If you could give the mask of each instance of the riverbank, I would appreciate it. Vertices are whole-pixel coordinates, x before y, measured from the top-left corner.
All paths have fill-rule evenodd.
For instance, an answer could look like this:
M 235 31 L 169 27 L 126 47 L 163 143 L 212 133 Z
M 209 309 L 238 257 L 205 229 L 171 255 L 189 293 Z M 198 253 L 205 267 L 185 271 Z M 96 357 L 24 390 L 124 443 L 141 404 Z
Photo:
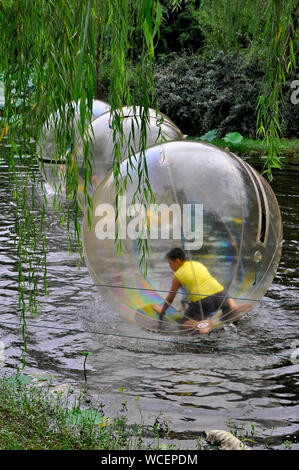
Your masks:
M 27 375 L 17 375 L 7 379 L 3 378 L 0 382 L 0 450 L 143 450 L 174 449 L 173 445 L 168 446 L 159 442 L 159 431 L 154 425 L 152 429 L 146 428 L 142 423 L 129 427 L 126 412 L 126 403 L 122 403 L 117 417 L 111 419 L 106 417 L 103 412 L 102 403 L 93 409 L 84 407 L 84 393 L 76 397 L 71 397 L 72 391 L 66 386 L 50 387 L 43 387 L 40 380 L 35 381 Z
M 232 145 L 228 144 L 222 139 L 215 138 L 211 143 L 217 146 L 224 148 L 229 147 L 231 150 L 239 155 L 254 159 L 261 159 L 261 163 L 265 160 L 263 158 L 267 153 L 267 148 L 265 143 L 261 140 L 257 139 L 243 138 L 242 142 L 238 145 Z M 281 139 L 278 146 L 279 151 L 279 155 L 282 159 L 282 164 L 284 164 L 286 159 L 287 163 L 295 163 L 299 164 L 299 139 Z M 190 139 L 199 140 L 199 138 L 194 137 L 190 137 Z
M 120 406 L 116 417 L 110 418 L 104 415 L 104 405 L 100 403 L 92 408 L 87 408 L 85 403 L 92 403 L 93 399 L 88 396 L 87 390 L 83 390 L 78 394 L 72 395 L 75 391 L 67 384 L 53 386 L 45 385 L 46 380 L 45 376 L 38 376 L 34 379 L 27 375 L 17 374 L 7 378 L 1 378 L 0 383 L 0 450 L 50 450 L 151 451 L 184 450 L 181 443 L 175 445 L 168 441 L 169 430 L 166 422 L 162 422 L 158 415 L 153 426 L 145 426 L 140 409 L 141 424 L 130 424 L 127 415 L 128 410 L 126 400 L 121 389 L 122 402 Z M 244 428 L 244 422 L 241 430 L 229 424 L 228 431 L 203 431 L 201 436 L 194 440 L 194 445 L 186 450 L 242 450 L 252 450 L 256 444 L 253 425 L 248 433 Z M 262 447 L 258 444 L 258 450 L 270 450 L 269 439 Z M 283 450 L 291 450 L 291 442 L 285 441 Z
M 80 450 L 139 451 L 182 450 L 181 442 L 176 446 L 167 439 L 169 430 L 166 422 L 162 422 L 158 415 L 152 427 L 145 425 L 140 409 L 141 424 L 129 424 L 127 413 L 128 412 L 126 400 L 121 389 L 122 402 L 115 418 L 109 418 L 103 414 L 104 405 L 100 402 L 97 407 L 87 408 L 85 404 L 94 401 L 88 395 L 86 390 L 81 391 L 79 395 L 73 397 L 74 390 L 67 384 L 52 386 L 44 383 L 48 380 L 43 375 L 33 378 L 27 375 L 17 374 L 7 378 L 1 378 L 0 383 L 0 450 Z M 225 431 L 206 431 L 202 432 L 203 437 L 194 438 L 194 444 L 190 450 L 217 450 L 217 444 L 227 450 L 251 449 L 246 445 L 254 443 L 252 431 L 250 437 L 242 435 L 237 438 L 236 431 L 232 433 Z M 220 439 L 217 433 L 221 435 Z

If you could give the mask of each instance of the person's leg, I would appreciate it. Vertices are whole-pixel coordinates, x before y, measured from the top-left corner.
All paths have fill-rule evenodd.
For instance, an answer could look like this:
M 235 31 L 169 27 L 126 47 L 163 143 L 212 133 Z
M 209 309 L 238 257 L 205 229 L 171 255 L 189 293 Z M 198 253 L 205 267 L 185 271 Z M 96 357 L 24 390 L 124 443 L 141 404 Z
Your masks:
M 230 298 L 228 298 L 225 302 L 222 307 L 222 311 L 223 313 L 221 319 L 223 321 L 231 322 L 235 323 L 245 314 L 249 312 L 253 308 L 251 304 L 247 303 L 239 304 L 236 303 L 234 299 Z
M 213 300 L 210 296 L 196 302 L 192 302 L 188 304 L 188 307 L 181 321 L 181 329 L 186 333 L 192 334 L 196 332 L 203 333 L 201 334 L 208 333 L 212 328 L 210 326 L 210 322 L 206 320 L 213 311 L 214 309 L 214 305 Z M 198 328 L 198 324 L 204 324 L 203 328 Z
M 237 322 L 244 314 L 248 312 L 252 309 L 252 305 L 248 303 L 238 304 L 237 305 L 236 301 L 228 296 L 225 288 L 222 291 L 214 295 L 207 298 L 209 302 L 208 308 L 210 312 L 216 313 L 218 310 L 220 314 L 219 320 L 226 322 Z
M 197 333 L 202 334 L 208 334 L 214 327 L 213 321 L 209 319 L 201 321 L 189 319 L 182 323 L 181 328 L 185 335 L 186 334 L 193 334 Z
M 200 307 L 197 302 L 190 302 L 182 318 L 179 322 L 180 324 L 180 328 L 184 333 L 185 334 L 193 334 L 195 331 L 195 326 L 198 322 L 197 317 L 201 318 L 200 315 Z

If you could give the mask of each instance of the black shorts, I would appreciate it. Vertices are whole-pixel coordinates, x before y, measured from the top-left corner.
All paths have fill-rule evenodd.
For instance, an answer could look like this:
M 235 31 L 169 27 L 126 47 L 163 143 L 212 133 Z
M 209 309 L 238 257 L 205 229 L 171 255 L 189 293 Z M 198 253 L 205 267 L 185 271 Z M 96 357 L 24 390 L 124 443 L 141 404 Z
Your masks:
M 216 311 L 221 309 L 224 315 L 230 311 L 227 299 L 227 292 L 224 290 L 216 294 L 206 297 L 199 301 L 194 302 L 190 302 L 182 320 L 182 321 L 186 321 L 188 319 L 201 320 L 208 317 L 216 312 Z

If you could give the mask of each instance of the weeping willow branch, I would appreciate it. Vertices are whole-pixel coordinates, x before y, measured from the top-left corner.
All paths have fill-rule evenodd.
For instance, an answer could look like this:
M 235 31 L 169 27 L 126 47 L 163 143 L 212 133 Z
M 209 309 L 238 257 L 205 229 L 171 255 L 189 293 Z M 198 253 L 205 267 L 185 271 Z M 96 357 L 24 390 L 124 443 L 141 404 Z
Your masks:
M 115 150 L 114 155 L 114 174 L 118 195 L 123 191 L 120 181 L 120 157 L 119 143 L 123 138 L 121 112 L 122 106 L 140 107 L 142 111 L 142 135 L 138 167 L 140 197 L 150 194 L 151 189 L 146 174 L 145 150 L 146 146 L 146 124 L 148 120 L 148 111 L 153 102 L 154 92 L 151 68 L 154 52 L 154 41 L 158 34 L 161 15 L 160 1 L 146 0 L 135 1 L 121 0 L 63 0 L 31 2 L 27 0 L 0 0 L 0 67 L 5 85 L 5 105 L 0 126 L 0 136 L 9 140 L 11 147 L 8 163 L 12 191 L 15 197 L 16 243 L 18 258 L 18 281 L 19 303 L 23 327 L 24 343 L 26 352 L 26 314 L 36 315 L 41 284 L 47 294 L 47 272 L 46 268 L 47 236 L 46 210 L 48 203 L 45 187 L 36 180 L 37 167 L 44 171 L 42 142 L 48 127 L 52 130 L 53 138 L 51 153 L 54 173 L 59 173 L 60 165 L 65 163 L 64 185 L 67 191 L 64 200 L 58 197 L 62 187 L 57 186 L 53 204 L 60 218 L 60 222 L 66 224 L 70 252 L 76 249 L 82 259 L 82 246 L 80 236 L 80 212 L 76 198 L 78 186 L 78 163 L 76 159 L 76 141 L 82 138 L 84 153 L 84 191 L 87 201 L 87 210 L 90 216 L 92 205 L 87 189 L 91 180 L 90 139 L 89 127 L 91 120 L 93 99 L 97 97 L 97 71 L 102 67 L 100 62 L 109 56 L 110 91 L 109 96 L 112 112 Z M 128 65 L 134 59 L 137 65 L 133 88 L 128 86 Z M 133 57 L 132 46 L 135 40 L 140 50 L 139 58 Z M 77 130 L 73 124 L 78 105 L 80 114 Z M 43 203 L 37 202 L 38 191 L 42 191 Z M 134 168 L 136 155 L 132 152 L 130 163 Z M 20 165 L 25 176 L 20 177 Z
M 103 47 L 109 50 L 110 62 L 109 72 L 111 77 L 110 81 L 108 101 L 111 107 L 112 124 L 114 147 L 113 172 L 116 189 L 116 207 L 118 207 L 118 198 L 123 195 L 124 191 L 131 180 L 130 170 L 137 168 L 138 176 L 138 189 L 135 197 L 145 205 L 153 200 L 153 195 L 148 177 L 146 158 L 145 154 L 147 138 L 147 131 L 149 120 L 149 109 L 155 102 L 155 95 L 153 81 L 152 63 L 154 56 L 154 41 L 158 33 L 162 14 L 160 3 L 151 1 L 129 2 L 125 0 L 111 0 L 108 5 L 107 20 L 105 27 L 105 37 L 103 41 Z M 124 104 L 132 108 L 133 112 L 140 115 L 141 138 L 139 148 L 135 149 L 133 144 L 134 138 L 134 127 L 126 143 L 129 149 L 127 174 L 122 178 L 121 173 L 121 164 L 122 158 L 121 149 L 124 145 L 125 137 L 123 130 L 123 112 L 122 108 Z M 147 252 L 147 243 L 144 239 L 139 247 L 142 253 L 141 261 L 145 260 Z M 132 86 L 128 65 L 134 63 L 135 67 L 135 78 Z M 116 237 L 118 253 L 122 251 L 122 245 L 117 232 Z M 139 57 L 134 57 L 132 45 L 138 45 Z M 105 41 L 105 38 L 109 38 L 110 48 Z
M 265 15 L 267 19 L 265 33 L 268 40 L 268 49 L 266 71 L 262 86 L 261 94 L 257 106 L 258 111 L 257 122 L 257 135 L 263 138 L 267 144 L 268 152 L 265 172 L 271 180 L 272 177 L 272 169 L 282 167 L 278 152 L 280 133 L 279 102 L 282 93 L 282 89 L 286 82 L 286 77 L 296 66 L 296 62 L 294 52 L 293 40 L 295 32 L 294 25 L 294 13 L 298 8 L 292 0 L 271 0 L 268 5 Z
M 273 168 L 282 168 L 278 153 L 280 134 L 280 118 L 279 107 L 282 96 L 282 90 L 288 76 L 295 67 L 294 40 L 298 16 L 298 0 L 202 0 L 198 13 L 199 26 L 206 37 L 208 47 L 220 47 L 224 49 L 243 48 L 248 51 L 248 57 L 255 53 L 261 56 L 265 64 L 265 72 L 257 105 L 257 136 L 263 139 L 267 145 L 267 152 L 265 168 L 265 172 L 270 180 Z

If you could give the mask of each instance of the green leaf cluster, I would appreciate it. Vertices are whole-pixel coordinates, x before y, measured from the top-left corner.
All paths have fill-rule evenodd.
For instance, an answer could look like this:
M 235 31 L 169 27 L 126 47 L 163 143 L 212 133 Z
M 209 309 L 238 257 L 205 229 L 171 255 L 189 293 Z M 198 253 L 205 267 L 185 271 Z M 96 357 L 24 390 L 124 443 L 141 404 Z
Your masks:
M 61 188 L 57 188 L 53 204 L 60 218 L 67 228 L 70 252 L 76 250 L 82 260 L 82 247 L 79 221 L 81 214 L 76 197 L 78 185 L 78 163 L 76 159 L 76 144 L 78 137 L 83 141 L 84 154 L 85 194 L 90 218 L 91 201 L 87 194 L 87 187 L 91 179 L 91 164 L 89 152 L 91 137 L 89 127 L 91 120 L 93 99 L 99 97 L 102 64 L 106 61 L 109 77 L 109 103 L 111 107 L 115 147 L 114 158 L 114 175 L 118 194 L 122 194 L 124 183 L 120 176 L 120 154 L 119 143 L 122 138 L 122 106 L 142 107 L 142 139 L 138 167 L 140 187 L 136 196 L 143 200 L 152 194 L 149 186 L 145 156 L 146 128 L 149 107 L 155 107 L 152 67 L 155 43 L 158 37 L 161 18 L 161 7 L 159 1 L 141 0 L 137 2 L 124 0 L 41 0 L 37 2 L 18 0 L 11 2 L 7 0 L 0 3 L 0 70 L 5 87 L 5 99 L 0 126 L 0 140 L 5 138 L 10 145 L 11 152 L 8 158 L 8 164 L 12 191 L 15 197 L 16 242 L 18 257 L 19 306 L 22 318 L 24 342 L 26 350 L 27 314 L 37 314 L 38 296 L 42 286 L 47 294 L 47 234 L 46 209 L 48 202 L 46 191 L 38 176 L 37 167 L 45 172 L 41 143 L 48 128 L 53 136 L 54 149 L 51 155 L 54 173 L 58 173 L 61 163 L 65 164 L 64 186 L 68 189 L 61 199 Z M 136 66 L 132 88 L 128 88 L 128 65 L 133 59 Z M 41 183 L 44 203 L 41 208 L 36 201 L 36 190 Z M 79 137 L 73 124 L 78 105 L 80 112 L 78 125 Z M 25 176 L 20 178 L 18 164 L 25 165 Z M 139 44 L 138 54 L 134 56 L 131 44 Z
M 257 54 L 249 58 L 246 51 L 232 51 L 214 50 L 203 54 L 181 55 L 171 54 L 157 62 L 154 68 L 156 93 L 159 103 L 160 110 L 169 116 L 179 126 L 183 133 L 193 136 L 202 135 L 212 129 L 216 128 L 220 137 L 233 130 L 239 132 L 246 137 L 255 138 L 257 134 L 257 122 L 258 114 L 257 105 L 265 74 L 265 62 L 263 57 Z M 298 130 L 294 116 L 296 110 L 290 99 L 291 89 L 288 81 L 282 90 L 278 100 L 278 117 L 280 121 L 280 136 L 288 138 L 292 138 L 298 136 Z

